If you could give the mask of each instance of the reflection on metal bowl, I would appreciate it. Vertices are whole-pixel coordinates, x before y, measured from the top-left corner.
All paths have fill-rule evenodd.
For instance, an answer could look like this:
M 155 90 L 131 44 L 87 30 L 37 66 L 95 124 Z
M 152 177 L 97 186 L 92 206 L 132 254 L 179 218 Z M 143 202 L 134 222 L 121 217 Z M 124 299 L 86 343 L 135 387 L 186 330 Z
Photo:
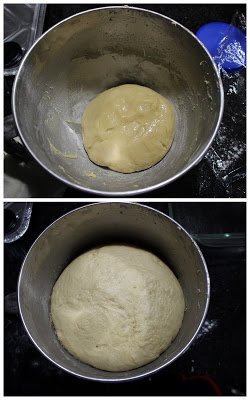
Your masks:
M 210 55 L 196 37 L 187 29 L 173 20 L 157 13 L 137 8 L 124 6 L 113 6 L 88 11 L 75 15 L 59 23 L 42 36 L 28 52 L 21 65 L 15 81 L 13 93 L 13 110 L 17 126 L 24 143 L 37 161 L 48 171 L 68 185 L 78 189 L 101 195 L 120 196 L 136 195 L 158 188 L 175 180 L 199 162 L 206 152 L 218 129 L 222 116 L 224 99 L 222 85 L 218 71 Z M 152 88 L 170 100 L 175 106 L 177 121 L 175 140 L 170 150 L 160 162 L 151 168 L 137 173 L 127 174 L 118 173 L 94 164 L 89 159 L 83 147 L 80 122 L 85 107 L 96 95 L 108 88 L 125 83 L 134 83 Z
M 123 381 L 146 376 L 168 365 L 180 356 L 190 345 L 194 339 L 205 317 L 208 307 L 210 291 L 209 276 L 203 256 L 196 244 L 185 230 L 173 220 L 160 212 L 139 204 L 113 202 L 94 204 L 77 209 L 63 216 L 48 227 L 39 237 L 30 250 L 23 264 L 20 274 L 18 285 L 18 295 L 20 311 L 23 322 L 30 337 L 39 350 L 49 359 L 61 368 L 77 376 L 94 380 L 105 381 Z M 128 243 L 150 250 L 159 256 L 173 271 L 181 284 L 185 298 L 186 308 L 182 325 L 178 335 L 169 347 L 155 361 L 136 369 L 123 372 L 110 372 L 97 369 L 81 362 L 75 358 L 64 349 L 58 340 L 52 325 L 50 314 L 50 298 L 53 286 L 64 268 L 77 256 L 89 248 L 110 243 Z

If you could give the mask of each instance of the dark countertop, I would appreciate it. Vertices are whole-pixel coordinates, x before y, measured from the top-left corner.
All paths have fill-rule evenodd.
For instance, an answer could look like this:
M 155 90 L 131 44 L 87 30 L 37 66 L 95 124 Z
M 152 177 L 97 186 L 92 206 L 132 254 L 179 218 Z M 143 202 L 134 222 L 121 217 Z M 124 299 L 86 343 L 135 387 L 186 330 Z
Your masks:
M 207 234 L 212 240 L 209 246 L 200 245 L 207 263 L 211 281 L 211 301 L 205 322 L 195 341 L 186 353 L 168 367 L 147 378 L 119 384 L 93 382 L 71 376 L 49 362 L 33 345 L 25 331 L 18 312 L 15 295 L 19 271 L 27 251 L 40 233 L 52 222 L 63 214 L 84 204 L 85 203 L 34 203 L 30 226 L 24 236 L 16 242 L 4 245 L 4 255 L 5 333 L 4 355 L 5 359 L 4 392 L 6 396 L 13 395 L 59 395 L 178 395 L 211 395 L 215 394 L 232 395 L 244 395 L 246 391 L 246 283 L 245 242 L 244 237 L 246 216 L 245 203 L 145 203 L 152 207 L 171 215 L 191 233 L 198 235 L 198 240 L 202 240 L 202 234 Z M 236 243 L 232 236 L 221 242 L 218 248 L 217 234 L 241 234 L 242 239 Z
M 212 145 L 203 160 L 194 168 L 178 180 L 158 190 L 145 194 L 147 198 L 154 197 L 191 197 L 233 197 L 244 198 L 246 194 L 246 81 L 245 69 L 237 72 L 229 74 L 221 72 L 225 95 L 225 107 L 223 119 L 220 129 Z M 231 23 L 245 32 L 246 26 L 245 20 L 246 12 L 246 6 L 242 4 L 163 4 L 159 5 L 141 4 L 135 4 L 135 6 L 152 10 L 171 17 L 185 26 L 195 33 L 200 26 L 210 21 L 219 21 Z M 45 31 L 61 20 L 74 14 L 92 8 L 105 6 L 101 4 L 48 4 L 44 24 Z M 5 78 L 5 115 L 9 114 L 11 109 L 10 96 L 13 78 Z M 75 198 L 85 198 L 89 197 L 88 193 L 67 188 L 62 197 Z

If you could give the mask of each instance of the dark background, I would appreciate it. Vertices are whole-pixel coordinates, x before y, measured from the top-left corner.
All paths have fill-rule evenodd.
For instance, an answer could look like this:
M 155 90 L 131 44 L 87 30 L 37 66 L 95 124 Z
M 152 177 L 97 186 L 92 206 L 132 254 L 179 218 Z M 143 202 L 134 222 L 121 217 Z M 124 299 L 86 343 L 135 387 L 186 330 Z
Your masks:
M 219 131 L 212 145 L 206 155 L 200 163 L 185 175 L 169 185 L 146 194 L 147 198 L 154 197 L 201 197 L 205 198 L 212 197 L 231 197 L 246 198 L 246 158 L 245 154 L 246 146 L 245 142 L 246 124 L 246 72 L 244 67 L 242 70 L 232 73 L 221 72 L 225 96 L 225 106 L 223 120 Z M 203 24 L 214 21 L 219 21 L 233 24 L 245 32 L 246 28 L 246 4 L 163 4 L 159 5 L 133 4 L 138 7 L 153 10 L 176 20 L 195 33 Z M 76 13 L 97 7 L 108 5 L 100 4 L 48 4 L 45 17 L 44 32 L 58 22 Z M 11 111 L 10 95 L 13 77 L 5 77 L 5 104 L 4 115 L 8 115 Z M 70 198 L 86 198 L 90 196 L 86 193 L 67 188 L 62 196 Z M 222 162 L 224 168 L 220 167 Z
M 34 203 L 30 226 L 22 238 L 15 242 L 4 246 L 4 289 L 5 295 L 4 362 L 4 392 L 6 396 L 29 395 L 37 396 L 50 395 L 133 395 L 137 396 L 158 395 L 244 395 L 246 391 L 246 299 L 245 231 L 246 211 L 244 203 L 144 203 L 173 217 L 197 239 L 206 260 L 211 280 L 211 298 L 208 313 L 204 324 L 189 350 L 171 365 L 146 378 L 124 383 L 99 383 L 77 378 L 68 374 L 51 363 L 37 350 L 28 337 L 22 324 L 17 307 L 15 295 L 20 267 L 28 250 L 40 233 L 52 222 L 65 213 L 87 203 Z M 225 237 L 226 232 L 229 236 Z

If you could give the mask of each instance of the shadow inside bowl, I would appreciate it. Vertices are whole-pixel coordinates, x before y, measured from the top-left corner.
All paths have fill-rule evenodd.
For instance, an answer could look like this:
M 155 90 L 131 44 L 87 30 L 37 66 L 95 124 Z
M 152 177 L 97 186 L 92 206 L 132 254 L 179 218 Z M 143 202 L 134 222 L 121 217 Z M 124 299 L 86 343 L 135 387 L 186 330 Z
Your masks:
M 148 11 L 126 7 L 106 7 L 74 16 L 62 22 L 43 36 L 26 58 L 17 78 L 14 102 L 16 118 L 24 141 L 38 161 L 51 172 L 61 179 L 79 189 L 83 189 L 98 193 L 115 194 L 139 193 L 167 183 L 186 171 L 207 149 L 216 131 L 222 108 L 222 96 L 219 75 L 209 55 L 194 36 L 182 26 L 165 17 Z M 174 142 L 170 150 L 158 164 L 144 171 L 130 174 L 124 174 L 105 169 L 92 163 L 84 150 L 81 132 L 81 119 L 86 105 L 101 92 L 107 89 L 125 83 L 134 83 L 150 87 L 171 101 L 175 107 L 177 123 Z
M 206 314 L 209 298 L 209 278 L 205 262 L 197 246 L 186 232 L 176 223 L 168 217 L 148 207 L 130 203 L 101 203 L 80 208 L 62 217 L 45 230 L 34 244 L 27 256 L 22 268 L 19 279 L 18 292 L 20 311 L 24 324 L 33 342 L 45 356 L 62 368 L 76 375 L 90 379 L 108 381 L 118 381 L 137 378 L 147 375 L 173 362 L 189 346 L 196 334 Z M 65 267 L 77 256 L 88 249 L 108 243 L 130 243 L 154 252 L 172 269 L 180 283 L 184 293 L 186 308 L 182 325 L 177 336 L 168 349 L 152 362 L 134 370 L 122 372 L 111 372 L 99 370 L 79 361 L 68 353 L 60 344 L 53 328 L 50 313 L 50 297 L 54 284 Z

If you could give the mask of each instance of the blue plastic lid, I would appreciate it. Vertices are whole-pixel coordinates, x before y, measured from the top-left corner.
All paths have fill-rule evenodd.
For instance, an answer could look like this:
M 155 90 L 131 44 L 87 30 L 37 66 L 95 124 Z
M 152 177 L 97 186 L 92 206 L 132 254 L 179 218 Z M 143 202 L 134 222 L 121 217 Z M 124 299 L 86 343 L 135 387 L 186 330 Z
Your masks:
M 205 46 L 208 50 L 216 63 L 220 68 L 227 70 L 234 70 L 239 69 L 246 66 L 246 39 L 245 35 L 242 31 L 235 27 L 229 24 L 221 22 L 213 22 L 204 25 L 197 31 L 196 35 Z

